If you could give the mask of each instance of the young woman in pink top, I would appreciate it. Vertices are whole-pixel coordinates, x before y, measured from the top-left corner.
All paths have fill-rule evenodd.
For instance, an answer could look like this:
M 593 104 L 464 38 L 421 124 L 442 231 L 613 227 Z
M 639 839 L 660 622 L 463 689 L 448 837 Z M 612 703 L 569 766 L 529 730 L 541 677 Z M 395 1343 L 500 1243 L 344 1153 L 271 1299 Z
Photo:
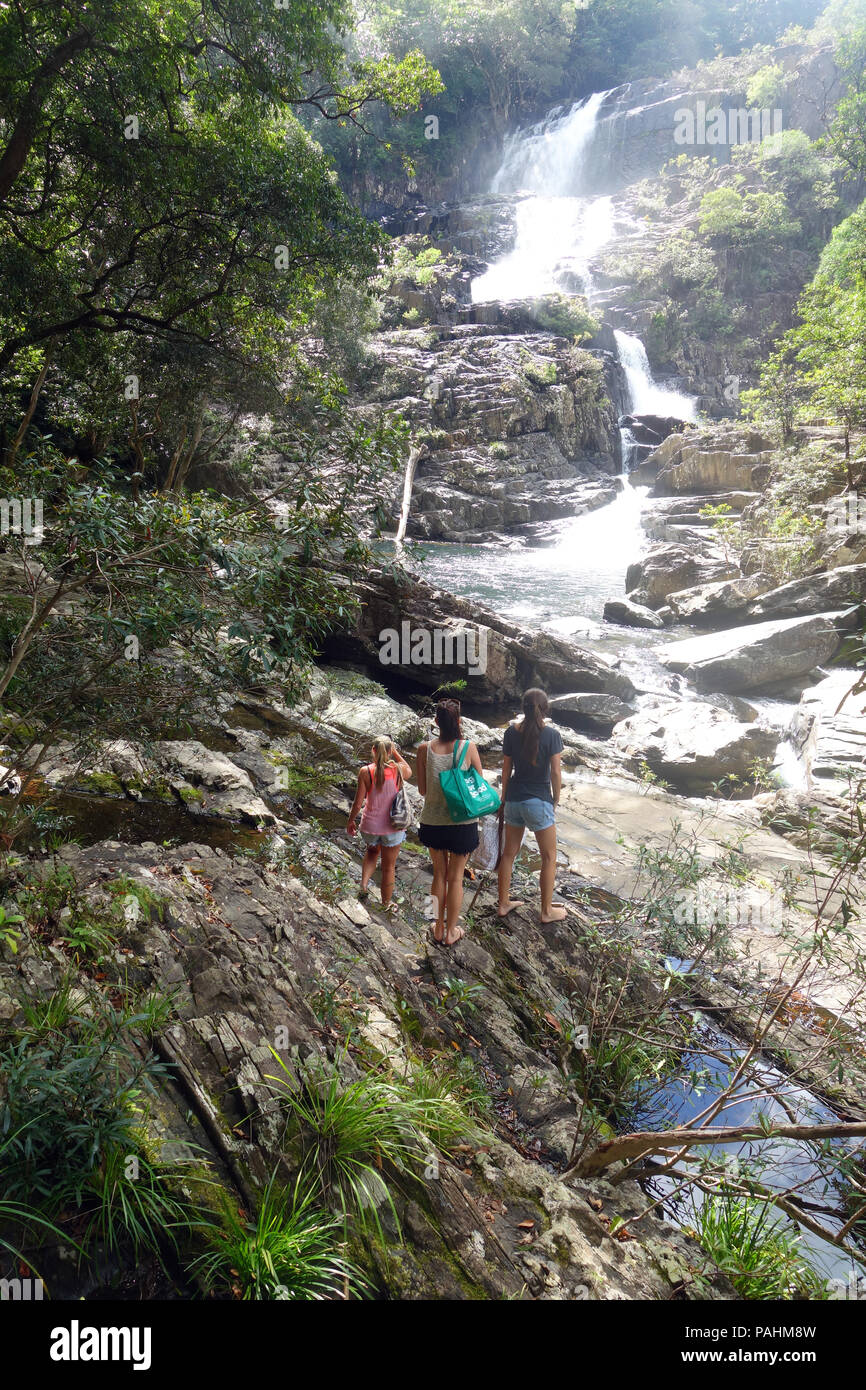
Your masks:
M 412 774 L 410 766 L 403 760 L 395 744 L 387 737 L 379 736 L 374 739 L 371 751 L 373 760 L 370 765 L 362 767 L 358 775 L 357 789 L 347 824 L 348 835 L 356 834 L 358 810 L 365 804 L 359 828 L 367 846 L 363 862 L 360 896 L 366 898 L 378 858 L 381 852 L 381 896 L 384 907 L 390 906 L 394 887 L 395 869 L 400 845 L 405 837 L 405 830 L 394 830 L 390 822 L 390 807 L 402 779 L 408 780 Z

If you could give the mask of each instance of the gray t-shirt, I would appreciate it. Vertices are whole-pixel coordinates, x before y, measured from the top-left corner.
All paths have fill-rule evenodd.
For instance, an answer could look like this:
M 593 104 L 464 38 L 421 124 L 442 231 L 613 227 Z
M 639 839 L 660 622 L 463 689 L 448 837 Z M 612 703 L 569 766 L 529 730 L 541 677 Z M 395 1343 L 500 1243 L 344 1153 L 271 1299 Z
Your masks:
M 513 767 L 506 791 L 506 801 L 523 801 L 534 798 L 553 804 L 553 796 L 550 778 L 550 761 L 552 756 L 562 752 L 563 744 L 558 730 L 546 724 L 540 732 L 536 763 L 529 762 L 521 756 L 521 726 L 511 724 L 506 730 L 503 743 L 503 754 L 512 758 Z

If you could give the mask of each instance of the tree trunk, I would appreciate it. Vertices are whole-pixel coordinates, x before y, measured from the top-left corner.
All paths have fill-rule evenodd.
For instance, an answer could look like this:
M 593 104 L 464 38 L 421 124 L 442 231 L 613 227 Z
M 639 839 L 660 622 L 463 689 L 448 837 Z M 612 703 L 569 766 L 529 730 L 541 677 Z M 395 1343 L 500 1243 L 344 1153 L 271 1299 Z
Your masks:
M 10 445 L 6 458 L 7 466 L 11 468 L 14 464 L 19 448 L 25 437 L 33 418 L 38 400 L 51 360 L 53 349 L 53 345 L 47 349 L 42 367 L 34 383 L 27 409 L 20 425 Z
M 400 516 L 395 540 L 397 545 L 402 545 L 405 537 L 410 511 L 412 494 L 417 463 L 425 451 L 424 446 L 411 446 L 405 474 Z
M 36 136 L 43 103 L 65 65 L 82 50 L 92 45 L 95 37 L 89 28 L 80 27 L 62 43 L 40 65 L 25 95 L 7 143 L 0 158 L 0 205 L 4 201 L 23 168 Z

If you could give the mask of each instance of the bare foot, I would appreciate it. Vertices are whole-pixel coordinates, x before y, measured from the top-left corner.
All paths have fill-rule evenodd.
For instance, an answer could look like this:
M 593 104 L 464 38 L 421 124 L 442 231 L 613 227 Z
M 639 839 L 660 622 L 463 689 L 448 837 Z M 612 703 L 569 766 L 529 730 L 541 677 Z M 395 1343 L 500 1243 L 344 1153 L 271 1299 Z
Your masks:
M 449 947 L 454 945 L 465 936 L 465 932 L 463 928 L 457 925 L 454 930 L 454 935 L 449 939 L 447 936 L 444 941 L 444 944 Z
M 445 926 L 444 921 L 441 922 L 437 921 L 433 928 L 433 939 L 438 944 L 443 944 L 445 933 Z
M 542 923 L 548 923 L 565 919 L 568 915 L 567 908 L 552 906 L 547 913 L 541 912 L 541 919 Z
M 497 904 L 497 915 L 500 917 L 505 917 L 509 912 L 518 907 L 523 905 L 521 900 L 510 900 L 505 904 Z

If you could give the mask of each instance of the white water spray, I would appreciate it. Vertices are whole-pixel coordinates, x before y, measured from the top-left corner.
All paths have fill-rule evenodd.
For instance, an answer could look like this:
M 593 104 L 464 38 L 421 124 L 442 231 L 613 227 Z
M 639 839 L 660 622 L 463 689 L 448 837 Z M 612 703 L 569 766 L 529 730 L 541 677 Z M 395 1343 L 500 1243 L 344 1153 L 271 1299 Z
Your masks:
M 473 302 L 536 297 L 558 291 L 592 293 L 590 258 L 610 240 L 613 229 L 611 198 L 586 196 L 583 192 L 588 157 L 596 131 L 598 111 L 607 93 L 598 92 L 564 112 L 558 108 L 535 126 L 510 136 L 490 191 L 504 194 L 529 193 L 516 205 L 516 233 L 514 249 L 472 283 Z
M 626 379 L 630 396 L 629 405 L 630 413 L 641 415 L 673 416 L 684 420 L 694 421 L 696 417 L 694 400 L 683 393 L 661 387 L 654 382 L 644 345 L 637 337 L 620 330 L 614 330 L 618 354 Z

